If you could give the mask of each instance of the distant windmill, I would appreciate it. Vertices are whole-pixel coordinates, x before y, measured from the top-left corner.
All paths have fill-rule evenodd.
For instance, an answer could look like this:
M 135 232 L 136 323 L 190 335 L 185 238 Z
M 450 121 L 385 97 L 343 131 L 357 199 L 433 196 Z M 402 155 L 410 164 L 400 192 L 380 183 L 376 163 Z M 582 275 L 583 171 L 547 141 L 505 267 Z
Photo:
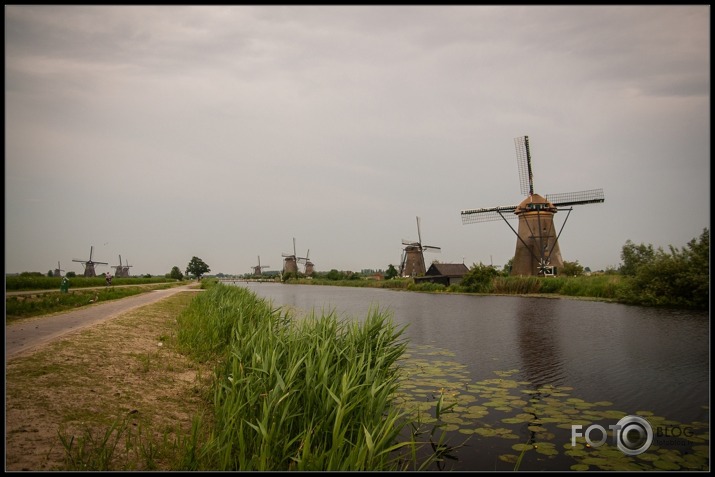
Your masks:
M 569 206 L 604 202 L 603 189 L 597 189 L 566 193 L 547 194 L 545 198 L 534 193 L 530 151 L 528 136 L 514 138 L 522 194 L 528 196 L 518 205 L 465 210 L 461 211 L 462 223 L 466 224 L 503 219 L 517 236 L 516 250 L 512 264 L 511 275 L 542 276 L 553 276 L 563 265 L 558 240 L 568 217 L 573 209 Z M 569 211 L 557 235 L 554 225 L 553 215 L 560 210 Z M 506 219 L 519 218 L 518 233 Z
M 283 253 L 282 256 L 285 260 L 284 259 L 283 273 L 293 273 L 297 276 L 298 271 L 297 264 L 297 260 L 295 242 L 295 238 L 293 238 L 293 254 Z
M 91 246 L 89 260 L 85 261 L 76 259 L 73 259 L 74 262 L 79 262 L 83 264 L 84 268 L 84 277 L 95 277 L 96 275 L 95 269 L 95 265 L 107 265 L 107 262 L 96 262 L 92 260 L 93 246 Z
M 426 272 L 424 256 L 423 251 L 436 252 L 441 252 L 441 247 L 422 245 L 420 225 L 420 218 L 416 217 L 417 221 L 418 241 L 416 242 L 403 239 L 402 243 L 405 247 L 403 251 L 400 268 L 399 272 L 400 276 L 407 277 L 424 276 Z
M 115 268 L 115 272 L 114 276 L 118 278 L 121 277 L 123 277 L 123 266 L 122 264 L 121 255 L 119 255 L 119 265 L 115 266 L 112 267 Z
M 62 276 L 61 275 L 61 272 L 65 272 L 64 271 L 60 266 L 60 262 L 58 260 L 58 265 L 57 269 L 54 270 L 53 276 L 58 277 Z
M 310 261 L 309 256 L 309 248 L 307 252 L 305 258 L 298 258 L 298 262 L 304 264 L 304 273 L 307 277 L 312 275 L 314 270 L 314 266 L 313 262 Z
M 260 262 L 260 256 L 258 256 L 258 265 L 253 267 L 252 267 L 254 275 L 258 276 L 262 275 L 263 271 L 263 269 L 270 268 L 270 266 L 262 266 Z
M 122 268 L 122 272 L 121 277 L 126 278 L 130 278 L 129 269 L 133 266 L 129 265 L 128 259 L 125 260 L 125 264 Z M 121 262 L 121 257 L 120 259 L 120 264 Z

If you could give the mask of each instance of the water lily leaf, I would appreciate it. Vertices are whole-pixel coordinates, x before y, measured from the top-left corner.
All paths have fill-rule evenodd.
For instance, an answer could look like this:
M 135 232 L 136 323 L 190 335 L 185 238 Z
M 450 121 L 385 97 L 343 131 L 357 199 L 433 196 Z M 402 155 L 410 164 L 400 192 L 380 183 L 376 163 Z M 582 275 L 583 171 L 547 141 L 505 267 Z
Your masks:
M 528 451 L 533 449 L 533 446 L 529 444 L 520 443 L 518 444 L 513 444 L 512 449 L 518 452 Z
M 652 453 L 643 453 L 641 454 L 635 455 L 638 459 L 649 462 L 653 462 L 660 459 L 661 458 L 657 455 Z
M 599 466 L 608 464 L 608 459 L 596 457 L 585 457 L 581 462 L 581 463 L 589 465 Z
M 502 461 L 507 463 L 514 464 L 518 461 L 518 456 L 511 454 L 503 454 L 497 457 Z
M 653 462 L 653 466 L 659 469 L 664 470 L 678 470 L 680 469 L 680 465 L 676 464 L 676 463 L 664 460 L 660 459 L 662 460 L 657 460 Z
M 535 451 L 543 455 L 551 456 L 559 454 L 558 450 L 555 449 L 551 447 L 542 447 L 540 446 L 535 449 Z
M 512 418 L 506 418 L 501 420 L 501 422 L 508 424 L 519 424 L 527 422 L 529 422 L 529 419 L 526 419 L 518 417 L 514 417 Z
M 476 428 L 474 432 L 485 437 L 492 437 L 496 435 L 496 433 L 493 429 L 489 428 L 485 428 L 484 427 L 480 428 Z
M 586 471 L 590 469 L 589 465 L 581 464 L 575 464 L 570 467 L 570 470 L 575 471 Z
M 547 429 L 541 426 L 536 425 L 527 426 L 529 427 L 527 428 L 532 432 L 540 432 L 547 431 Z

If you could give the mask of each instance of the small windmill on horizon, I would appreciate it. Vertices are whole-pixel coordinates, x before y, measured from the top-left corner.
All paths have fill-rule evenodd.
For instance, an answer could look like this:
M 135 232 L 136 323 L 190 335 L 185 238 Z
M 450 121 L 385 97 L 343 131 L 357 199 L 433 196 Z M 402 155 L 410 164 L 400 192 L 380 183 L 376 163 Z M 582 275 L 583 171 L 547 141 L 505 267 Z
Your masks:
M 461 215 L 463 224 L 468 224 L 503 219 L 517 236 L 516 248 L 511 271 L 511 275 L 540 276 L 552 276 L 557 274 L 557 270 L 564 267 L 558 240 L 574 205 L 580 205 L 605 202 L 603 189 L 597 189 L 555 194 L 548 194 L 544 197 L 534 193 L 529 136 L 514 138 L 522 194 L 527 196 L 518 205 L 462 210 Z M 553 217 L 559 211 L 568 211 L 560 230 L 556 233 Z M 518 232 L 512 227 L 508 220 L 518 218 Z
M 270 268 L 270 266 L 261 265 L 260 258 L 260 256 L 258 256 L 258 265 L 253 267 L 252 268 L 254 276 L 259 276 L 263 274 L 263 269 Z
M 53 274 L 55 277 L 59 277 L 63 276 L 60 274 L 66 270 L 61 269 L 60 262 L 61 261 L 58 261 L 58 265 L 56 269 L 54 270 Z
M 309 260 L 309 254 L 310 250 L 308 249 L 307 253 L 305 258 L 298 258 L 298 262 L 304 264 L 304 272 L 305 276 L 310 276 L 312 275 L 314 270 L 314 266 L 313 262 Z
M 420 225 L 420 217 L 416 217 L 417 223 L 418 241 L 411 241 L 403 239 L 402 243 L 405 247 L 403 250 L 399 272 L 399 276 L 406 277 L 424 276 L 426 272 L 426 267 L 424 257 L 424 252 L 440 252 L 442 248 L 434 246 L 424 245 L 422 243 Z
M 284 259 L 283 274 L 292 273 L 296 276 L 298 275 L 298 263 L 303 263 L 303 261 L 307 260 L 306 258 L 297 256 L 295 238 L 293 238 L 293 254 L 287 253 L 283 253 L 282 256 Z

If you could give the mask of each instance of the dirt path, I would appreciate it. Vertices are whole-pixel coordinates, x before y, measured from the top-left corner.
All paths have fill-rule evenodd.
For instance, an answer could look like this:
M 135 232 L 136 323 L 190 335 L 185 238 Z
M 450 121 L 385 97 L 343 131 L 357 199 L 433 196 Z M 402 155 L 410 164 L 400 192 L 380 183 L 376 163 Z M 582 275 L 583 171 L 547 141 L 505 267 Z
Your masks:
M 169 470 L 173 439 L 190 434 L 193 418 L 207 405 L 204 393 L 211 376 L 211 370 L 190 360 L 175 349 L 176 319 L 200 290 L 182 286 L 109 302 L 73 312 L 25 320 L 6 327 L 5 387 L 5 471 L 87 470 Z M 112 435 L 117 444 L 110 456 L 101 451 L 108 448 L 97 444 L 116 424 Z M 74 460 L 68 464 L 66 443 L 70 440 Z
M 181 291 L 194 290 L 201 291 L 194 285 L 187 285 L 163 290 L 156 290 L 138 295 L 111 301 L 83 308 L 75 311 L 26 319 L 6 325 L 5 332 L 5 354 L 6 360 L 32 350 L 38 346 L 46 343 L 67 333 L 78 330 L 90 325 L 98 323 L 138 307 L 153 303 Z

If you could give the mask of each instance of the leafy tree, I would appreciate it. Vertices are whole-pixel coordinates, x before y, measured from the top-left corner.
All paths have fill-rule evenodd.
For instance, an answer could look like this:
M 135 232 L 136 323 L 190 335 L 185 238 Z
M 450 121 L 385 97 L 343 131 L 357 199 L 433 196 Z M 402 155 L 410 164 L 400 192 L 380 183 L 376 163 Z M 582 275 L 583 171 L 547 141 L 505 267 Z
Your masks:
M 625 299 L 632 302 L 647 305 L 681 306 L 705 309 L 709 308 L 709 230 L 705 228 L 699 239 L 692 239 L 682 250 L 670 245 L 668 253 L 661 248 L 654 251 L 652 245 L 637 247 L 638 252 L 645 251 L 641 256 L 648 258 L 638 261 L 638 265 L 632 273 Z
M 482 264 L 481 261 L 479 265 L 473 265 L 472 267 L 463 278 L 460 285 L 465 288 L 467 292 L 485 293 L 490 291 L 493 279 L 501 273 L 498 270 L 492 266 Z
M 502 275 L 507 276 L 509 276 L 511 273 L 514 258 L 512 257 L 504 266 L 502 271 Z
M 628 276 L 635 276 L 638 268 L 643 264 L 650 262 L 655 258 L 655 251 L 651 244 L 647 245 L 644 244 L 636 245 L 629 239 L 623 247 L 622 249 L 621 256 L 623 263 L 620 268 L 621 274 Z
M 398 274 L 398 272 L 394 265 L 390 264 L 389 265 L 385 274 L 385 279 L 390 279 L 395 278 Z
M 194 275 L 199 281 L 203 275 L 210 272 L 210 268 L 204 261 L 194 255 L 188 264 L 186 269 L 187 275 Z
M 170 278 L 179 280 L 183 280 L 184 276 L 181 272 L 178 266 L 174 266 L 171 271 L 169 275 Z
M 70 271 L 66 273 L 66 277 L 68 278 L 71 278 L 76 277 L 76 272 L 72 271 Z
M 584 271 L 584 267 L 579 264 L 578 260 L 574 262 L 563 261 L 563 266 L 560 273 L 566 276 L 579 276 L 583 275 Z
M 52 277 L 54 276 L 54 272 L 51 270 L 49 270 L 47 274 L 48 277 Z

